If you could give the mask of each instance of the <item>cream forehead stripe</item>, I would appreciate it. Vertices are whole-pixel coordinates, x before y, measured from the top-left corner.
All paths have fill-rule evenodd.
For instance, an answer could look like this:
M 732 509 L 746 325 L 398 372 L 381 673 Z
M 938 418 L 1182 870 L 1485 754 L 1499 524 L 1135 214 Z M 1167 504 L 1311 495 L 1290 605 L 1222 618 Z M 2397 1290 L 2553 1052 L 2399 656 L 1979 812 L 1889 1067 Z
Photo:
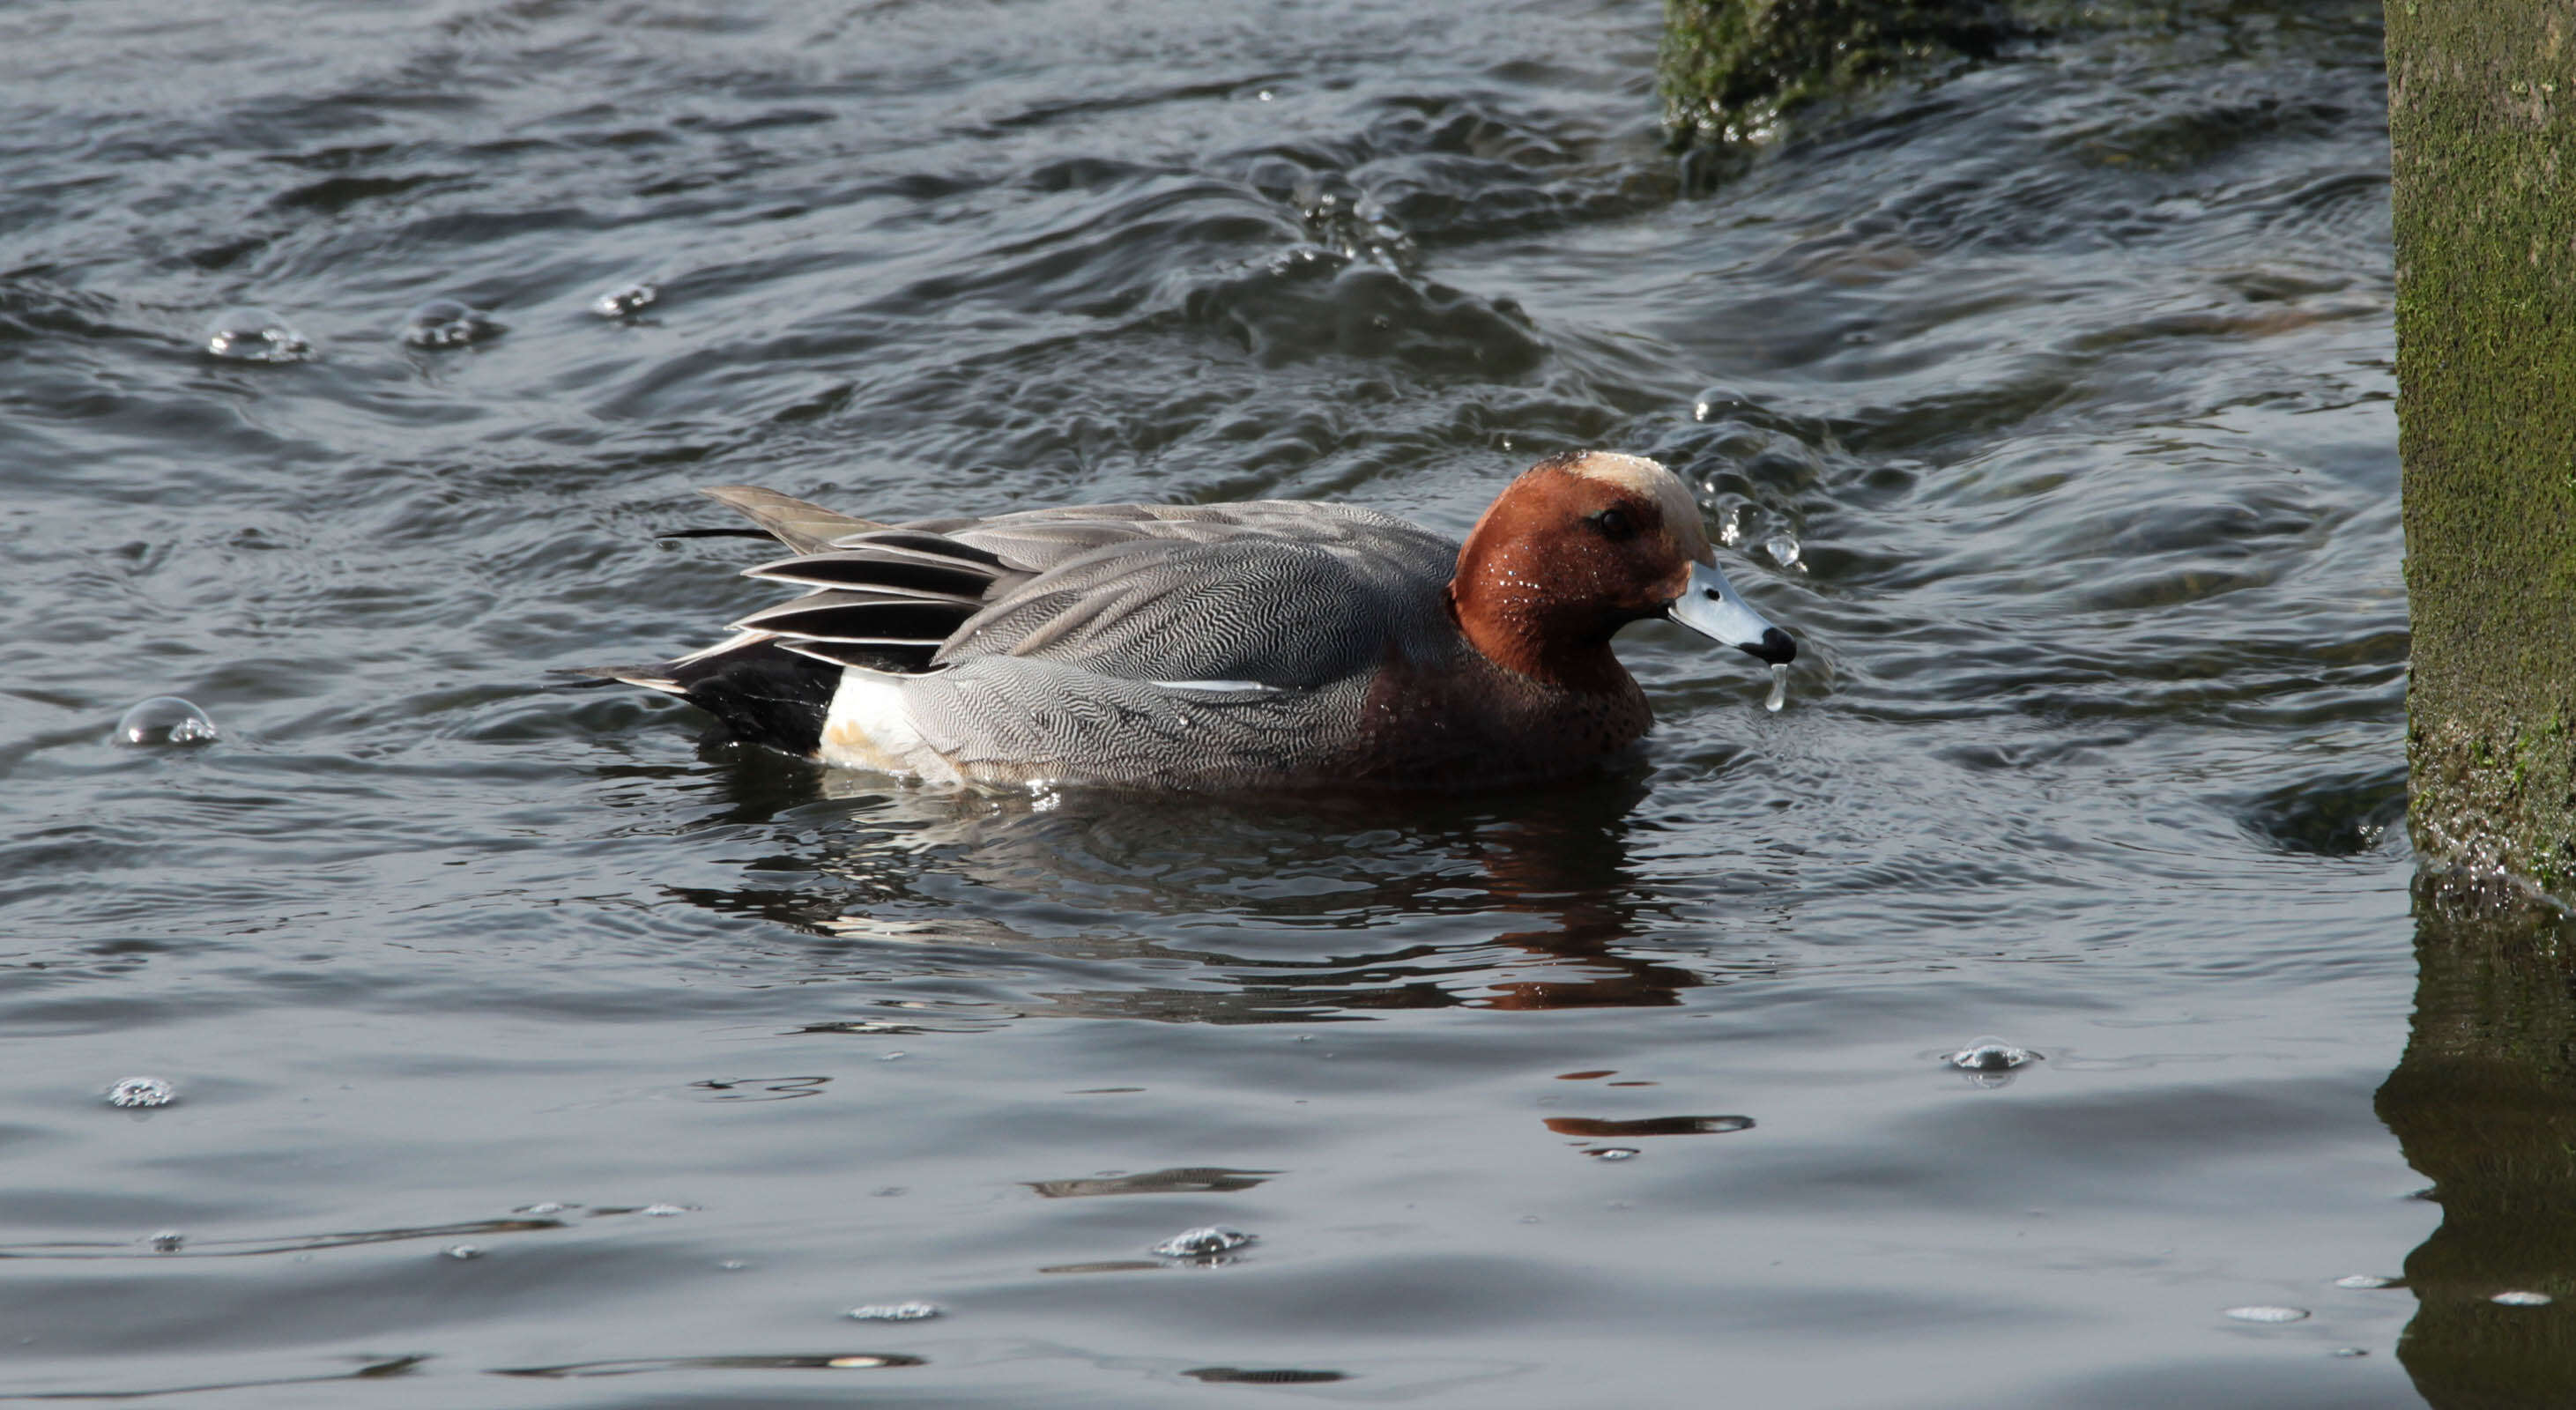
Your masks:
M 1680 547 L 1693 559 L 1707 559 L 1711 554 L 1699 505 L 1678 478 L 1656 460 L 1614 452 L 1590 452 L 1569 467 L 1575 474 L 1612 483 L 1656 501 L 1667 525 L 1675 531 Z

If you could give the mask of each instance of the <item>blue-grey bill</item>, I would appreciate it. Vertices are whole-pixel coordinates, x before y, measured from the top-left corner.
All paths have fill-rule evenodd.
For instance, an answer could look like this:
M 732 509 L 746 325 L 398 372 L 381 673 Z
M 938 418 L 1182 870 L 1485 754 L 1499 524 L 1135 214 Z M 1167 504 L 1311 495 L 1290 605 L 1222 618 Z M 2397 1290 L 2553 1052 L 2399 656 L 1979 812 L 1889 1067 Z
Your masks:
M 1797 647 L 1793 638 L 1759 614 L 1740 597 L 1718 569 L 1708 564 L 1694 564 L 1687 588 L 1668 610 L 1670 618 L 1723 644 L 1733 646 L 1769 664 L 1780 665 L 1795 659 Z

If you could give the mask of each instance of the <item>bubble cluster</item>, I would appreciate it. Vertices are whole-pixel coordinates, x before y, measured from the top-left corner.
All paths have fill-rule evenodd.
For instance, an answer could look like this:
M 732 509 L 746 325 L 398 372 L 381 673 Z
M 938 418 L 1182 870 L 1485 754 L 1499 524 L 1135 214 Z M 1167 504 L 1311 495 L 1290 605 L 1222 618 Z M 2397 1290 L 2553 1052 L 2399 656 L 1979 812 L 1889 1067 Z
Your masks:
M 212 742 L 221 736 L 208 715 L 193 703 L 175 696 L 160 696 L 144 700 L 128 709 L 119 719 L 112 737 L 116 743 L 137 747 L 193 746 Z
M 416 348 L 435 349 L 459 347 L 495 336 L 504 330 L 483 311 L 453 299 L 441 298 L 420 303 L 406 315 L 401 335 L 405 343 Z
M 1222 1226 L 1205 1226 L 1185 1231 L 1153 1246 L 1150 1251 L 1161 1256 L 1175 1258 L 1204 1258 L 1229 1252 L 1255 1241 L 1256 1235 Z
M 112 1107 L 133 1109 L 161 1107 L 170 1104 L 176 1097 L 174 1085 L 165 1079 L 149 1076 L 135 1076 L 118 1080 L 106 1091 L 105 1100 Z
M 591 312 L 603 318 L 622 318 L 632 316 L 659 300 L 659 286 L 650 280 L 638 279 L 616 286 L 593 299 L 588 306 Z
M 2010 1071 L 2025 1066 L 2040 1056 L 2029 1050 L 2012 1045 L 1997 1037 L 1980 1036 L 1961 1049 L 1947 1055 L 1944 1060 L 1951 1066 L 1966 1071 L 1988 1073 Z
M 225 311 L 206 328 L 205 345 L 209 354 L 222 360 L 264 363 L 289 363 L 310 360 L 314 355 L 313 343 L 275 311 L 259 307 L 240 307 Z

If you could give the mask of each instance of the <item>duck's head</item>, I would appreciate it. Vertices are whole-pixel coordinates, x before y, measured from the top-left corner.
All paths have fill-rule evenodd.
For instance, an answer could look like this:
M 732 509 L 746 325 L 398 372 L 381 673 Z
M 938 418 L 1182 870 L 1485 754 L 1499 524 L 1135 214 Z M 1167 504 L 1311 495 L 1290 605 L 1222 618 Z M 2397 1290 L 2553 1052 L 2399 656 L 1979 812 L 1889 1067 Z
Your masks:
M 1797 655 L 1794 639 L 1750 608 L 1719 572 L 1696 500 L 1672 473 L 1652 459 L 1609 452 L 1569 452 L 1538 463 L 1508 486 L 1470 531 L 1449 594 L 1463 632 L 1484 655 L 1509 670 L 1580 689 L 1604 688 L 1625 677 L 1607 648 L 1611 635 L 1630 622 L 1664 616 L 1770 664 L 1786 664 Z

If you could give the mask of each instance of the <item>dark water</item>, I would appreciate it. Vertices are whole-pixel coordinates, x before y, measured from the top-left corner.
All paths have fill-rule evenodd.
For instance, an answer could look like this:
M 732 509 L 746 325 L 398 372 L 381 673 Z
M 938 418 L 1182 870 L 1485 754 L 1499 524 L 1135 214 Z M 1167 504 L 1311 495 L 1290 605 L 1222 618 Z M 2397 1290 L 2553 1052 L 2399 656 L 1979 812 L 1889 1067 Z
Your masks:
M 1717 180 L 1660 152 L 1650 76 L 1655 6 L 582 3 L 37 4 L 0 13 L 0 578 L 12 627 L 0 654 L 0 1040 L 0 1393 L 251 1406 L 1201 1405 L 1257 1397 L 1435 1405 L 2400 1406 L 2542 1395 L 2576 1327 L 2490 1293 L 2576 1289 L 2576 1233 L 2529 1242 L 2567 1191 L 2564 946 L 2422 935 L 2423 1025 L 2403 812 L 2401 600 L 2379 7 L 2216 5 L 2074 28 L 1985 69 L 1903 89 Z M 753 481 L 885 518 L 1111 499 L 1338 498 L 1461 530 L 1518 466 L 1578 444 L 1654 453 L 1699 483 L 1739 584 L 1805 644 L 1781 715 L 1748 665 L 1662 626 L 1624 643 L 1663 721 L 1635 765 L 1581 788 L 1406 805 L 953 798 L 700 742 L 684 706 L 549 685 L 548 670 L 683 650 L 771 594 L 734 576 L 752 545 L 651 535 L 719 520 L 692 486 Z M 208 325 L 236 304 L 279 310 L 317 356 L 272 367 L 210 357 Z M 193 752 L 107 743 L 127 704 L 169 692 L 203 705 L 225 738 Z M 459 348 L 407 345 L 405 311 L 442 296 L 486 309 L 501 331 Z M 2046 1056 L 1982 1084 L 1936 1060 L 1988 1032 Z M 1208 1267 L 1147 1250 L 1209 1223 L 1260 1236 Z M 174 1081 L 177 1105 L 120 1112 L 98 1094 L 137 1073 Z M 855 1323 L 843 1309 L 915 1299 L 943 1318 Z M 639 278 L 660 297 L 624 319 L 587 304 Z

